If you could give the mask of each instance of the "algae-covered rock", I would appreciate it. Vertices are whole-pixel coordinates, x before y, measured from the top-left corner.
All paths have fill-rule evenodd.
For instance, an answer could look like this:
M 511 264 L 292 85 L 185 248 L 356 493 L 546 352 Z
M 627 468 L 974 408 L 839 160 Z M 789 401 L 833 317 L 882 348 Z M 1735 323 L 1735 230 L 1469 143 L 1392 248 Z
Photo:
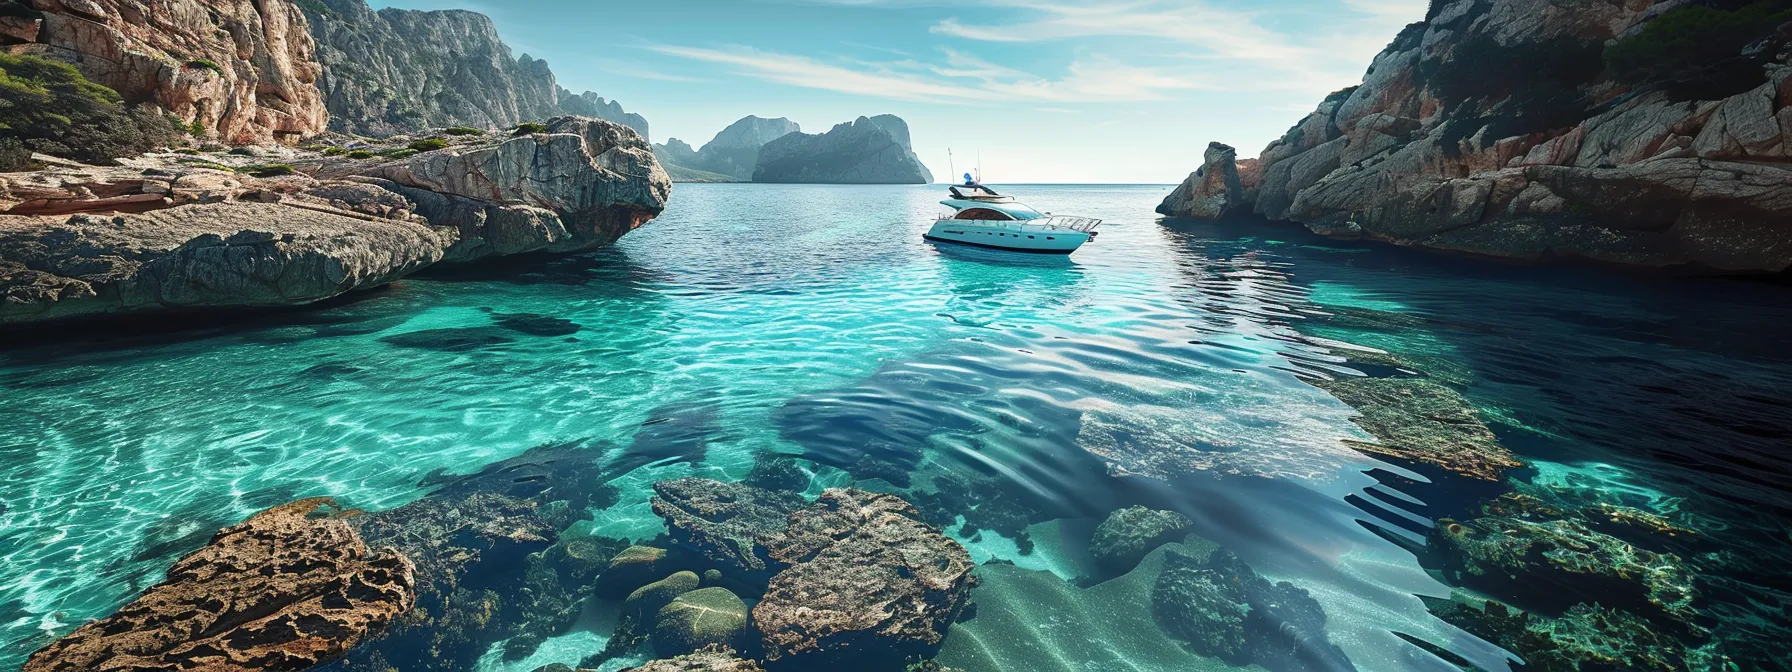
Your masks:
M 787 531 L 764 540 L 769 559 L 787 568 L 772 578 L 765 598 L 752 609 L 769 664 L 829 668 L 900 669 L 903 660 L 931 658 L 968 601 L 974 564 L 964 548 L 921 520 L 920 514 L 899 497 L 850 489 L 829 489 L 814 504 L 791 515 Z
M 1646 620 L 1629 613 L 1585 603 L 1577 604 L 1558 619 L 1527 613 L 1490 600 L 1477 605 L 1472 598 L 1457 595 L 1448 600 L 1427 600 L 1428 608 L 1439 618 L 1524 658 L 1526 669 L 1538 672 L 1577 672 L 1581 670 L 1628 670 L 1664 672 L 1704 668 L 1687 666 L 1688 652 L 1678 641 L 1656 632 Z
M 1340 648 L 1325 640 L 1325 614 L 1319 603 L 1305 591 L 1287 582 L 1274 583 L 1259 575 L 1229 551 L 1216 550 L 1203 562 L 1182 553 L 1169 553 L 1152 594 L 1152 611 L 1158 623 L 1168 634 L 1187 642 L 1196 652 L 1236 665 L 1255 664 L 1276 672 L 1304 670 L 1355 670 Z
M 767 566 L 754 552 L 755 543 L 760 536 L 782 530 L 790 513 L 806 503 L 802 497 L 794 493 L 767 490 L 746 485 L 695 478 L 685 478 L 654 483 L 655 495 L 651 501 L 654 512 L 665 520 L 671 540 L 724 569 L 737 571 L 744 575 L 764 572 Z
M 1311 381 L 1360 413 L 1354 422 L 1377 439 L 1379 443 L 1349 442 L 1363 452 L 1432 465 L 1474 478 L 1497 480 L 1505 470 L 1522 466 L 1521 462 L 1503 446 L 1482 421 L 1473 404 L 1451 387 L 1425 379 L 1403 378 L 1349 378 Z
M 625 617 L 650 618 L 666 605 L 682 594 L 695 590 L 700 586 L 700 578 L 694 572 L 682 571 L 671 574 L 665 578 L 642 587 L 632 592 L 624 602 Z
M 725 588 L 709 587 L 683 593 L 659 610 L 656 617 L 652 639 L 656 653 L 664 658 L 696 651 L 711 645 L 719 645 L 735 648 L 743 647 L 747 633 L 748 609 L 744 601 Z
M 742 658 L 732 650 L 719 646 L 710 646 L 701 651 L 668 659 L 653 660 L 639 667 L 627 668 L 622 672 L 764 672 L 762 668 L 754 661 Z
M 1510 516 L 1490 515 L 1464 522 L 1441 518 L 1427 539 L 1429 563 L 1440 568 L 1451 583 L 1504 595 L 1512 595 L 1533 608 L 1560 610 L 1582 601 L 1599 601 L 1610 606 L 1648 610 L 1686 621 L 1695 614 L 1693 574 L 1678 555 L 1644 550 L 1616 537 L 1595 531 L 1574 519 L 1532 520 Z
M 622 598 L 654 580 L 667 574 L 666 551 L 657 547 L 634 545 L 620 551 L 610 558 L 604 570 L 597 578 L 597 595 L 611 599 Z
M 802 492 L 808 488 L 811 477 L 792 457 L 767 453 L 760 453 L 755 458 L 754 466 L 743 481 L 747 485 L 768 490 Z
M 1091 555 L 1103 571 L 1113 574 L 1121 574 L 1129 571 L 1150 552 L 1163 544 L 1176 541 L 1191 530 L 1194 523 L 1180 513 L 1151 509 L 1141 506 L 1132 506 L 1114 512 L 1096 528 L 1090 544 Z

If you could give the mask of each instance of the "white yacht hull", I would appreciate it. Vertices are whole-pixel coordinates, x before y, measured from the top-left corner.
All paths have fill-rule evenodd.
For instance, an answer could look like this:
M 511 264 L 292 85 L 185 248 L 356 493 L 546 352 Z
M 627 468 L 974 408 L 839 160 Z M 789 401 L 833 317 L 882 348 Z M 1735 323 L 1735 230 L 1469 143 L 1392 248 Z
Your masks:
M 928 240 L 1023 252 L 1055 254 L 1067 254 L 1076 250 L 1092 237 L 1092 233 L 1051 226 L 1031 225 L 1022 221 L 1000 221 L 944 219 L 936 222 L 924 236 Z

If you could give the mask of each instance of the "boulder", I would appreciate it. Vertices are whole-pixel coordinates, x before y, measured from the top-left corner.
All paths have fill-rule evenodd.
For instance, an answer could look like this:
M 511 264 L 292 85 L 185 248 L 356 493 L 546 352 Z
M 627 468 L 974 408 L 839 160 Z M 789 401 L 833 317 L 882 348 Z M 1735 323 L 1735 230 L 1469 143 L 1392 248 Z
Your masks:
M 323 70 L 313 56 L 316 49 L 299 6 L 288 0 L 170 0 L 148 3 L 126 0 L 41 0 L 25 3 L 36 16 L 8 17 L 10 42 L 24 42 L 6 47 L 14 53 L 31 53 L 72 63 L 90 80 L 116 90 L 126 101 L 151 101 L 208 136 L 234 143 L 265 143 L 294 140 L 324 131 L 328 116 L 318 82 Z
M 1236 149 L 1216 142 L 1210 144 L 1205 153 L 1203 167 L 1192 174 L 1167 197 L 1156 209 L 1157 213 L 1169 216 L 1208 219 L 1218 219 L 1246 207 L 1243 185 L 1240 178 Z
M 611 558 L 597 580 L 598 594 L 609 599 L 621 599 L 636 589 L 668 573 L 667 551 L 659 548 L 635 545 L 624 549 Z
M 763 668 L 753 661 L 740 658 L 735 652 L 724 647 L 710 646 L 701 651 L 668 659 L 654 660 L 638 667 L 626 668 L 623 672 L 763 672 Z
M 656 482 L 651 505 L 655 513 L 664 519 L 674 544 L 693 552 L 705 562 L 732 574 L 745 575 L 767 575 L 767 564 L 754 550 L 760 536 L 783 530 L 790 514 L 806 502 L 801 496 L 789 492 L 765 490 L 745 485 L 693 478 Z
M 218 533 L 207 546 L 177 561 L 162 581 L 107 618 L 91 622 L 32 655 L 23 669 L 30 672 L 189 670 L 303 670 L 335 659 L 412 608 L 417 596 L 413 563 L 393 550 L 372 551 L 343 516 L 329 513 L 336 505 L 328 499 L 308 499 L 269 509 Z
M 154 154 L 125 161 L 126 167 L 61 167 L 0 177 L 0 326 L 115 314 L 173 310 L 211 310 L 300 305 L 388 283 L 435 264 L 531 252 L 571 252 L 604 246 L 659 214 L 669 197 L 670 183 L 639 136 L 627 128 L 599 120 L 566 117 L 552 120 L 541 134 L 454 136 L 440 149 L 420 153 L 401 144 L 374 146 L 362 160 L 336 148 L 326 151 L 267 148 L 268 156 Z
M 644 622 L 652 618 L 665 606 L 681 595 L 698 589 L 701 582 L 698 575 L 689 571 L 680 571 L 635 590 L 625 599 L 623 605 L 625 616 Z
M 1186 642 L 1198 654 L 1219 659 L 1233 665 L 1254 664 L 1276 672 L 1303 670 L 1355 670 L 1340 648 L 1327 641 L 1324 629 L 1325 615 L 1319 603 L 1305 591 L 1287 582 L 1276 583 L 1263 578 L 1229 551 L 1214 550 L 1204 562 L 1182 553 L 1169 552 L 1152 593 L 1151 609 L 1158 623 L 1168 635 Z
M 1091 555 L 1101 569 L 1111 575 L 1123 574 L 1131 570 L 1150 552 L 1167 543 L 1178 541 L 1192 530 L 1193 522 L 1180 513 L 1151 509 L 1141 506 L 1132 506 L 1113 512 L 1096 528 L 1090 543 Z
M 919 512 L 898 497 L 849 489 L 829 489 L 814 504 L 790 515 L 788 529 L 764 540 L 768 558 L 785 569 L 774 576 L 764 597 L 752 610 L 768 664 L 823 668 L 900 670 L 905 660 L 932 657 L 969 599 L 974 564 L 963 547 L 922 521 Z
M 724 587 L 706 587 L 681 594 L 657 612 L 652 638 L 656 653 L 663 657 L 671 657 L 697 651 L 711 645 L 718 645 L 736 649 L 745 645 L 748 628 L 748 608 L 744 601 Z

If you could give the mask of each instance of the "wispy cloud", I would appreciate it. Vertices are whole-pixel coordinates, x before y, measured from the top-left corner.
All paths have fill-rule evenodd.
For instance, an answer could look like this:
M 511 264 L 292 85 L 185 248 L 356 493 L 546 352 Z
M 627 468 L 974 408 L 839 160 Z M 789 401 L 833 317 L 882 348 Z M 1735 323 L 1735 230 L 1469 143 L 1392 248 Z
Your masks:
M 740 74 L 787 85 L 898 100 L 963 104 L 983 104 L 1002 101 L 1071 103 L 1158 100 L 1168 91 L 1201 87 L 1201 79 L 1192 72 L 1176 72 L 1125 64 L 1101 56 L 1071 63 L 1066 76 L 1054 79 L 1036 76 L 1021 70 L 995 64 L 961 51 L 945 49 L 942 63 L 928 64 L 912 59 L 883 63 L 854 60 L 831 62 L 809 57 L 739 47 L 724 49 L 663 45 L 648 48 L 661 54 L 736 67 Z

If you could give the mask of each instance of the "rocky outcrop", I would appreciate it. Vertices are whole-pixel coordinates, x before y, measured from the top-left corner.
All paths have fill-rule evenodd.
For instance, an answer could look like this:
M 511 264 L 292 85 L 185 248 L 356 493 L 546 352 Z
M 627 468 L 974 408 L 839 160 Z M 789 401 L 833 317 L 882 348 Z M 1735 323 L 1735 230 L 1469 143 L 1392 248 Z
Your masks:
M 320 70 L 304 16 L 290 0 L 172 0 L 150 3 L 123 0 L 10 0 L 0 4 L 0 47 L 14 54 L 35 54 L 72 63 L 89 79 L 116 90 L 128 103 L 154 103 L 207 136 L 234 143 L 268 143 L 322 132 L 328 119 L 318 85 Z
M 22 669 L 31 672 L 190 670 L 301 670 L 332 660 L 412 607 L 417 597 L 413 564 L 393 550 L 372 551 L 343 516 L 333 513 L 334 502 L 313 498 L 274 508 L 218 533 L 207 546 L 175 563 L 166 579 L 109 617 L 88 624 L 34 654 Z
M 601 247 L 659 214 L 670 195 L 670 180 L 654 161 L 646 142 L 629 129 L 604 121 L 567 117 L 546 123 L 541 134 L 448 136 L 434 144 L 321 150 L 268 149 L 270 156 L 160 154 L 129 161 L 122 168 L 66 168 L 0 177 L 0 325 L 152 310 L 237 308 L 302 304 L 389 282 L 434 264 L 537 251 L 568 252 Z
M 1458 392 L 1445 384 L 1417 378 L 1344 377 L 1332 380 L 1314 380 L 1313 384 L 1359 412 L 1353 421 L 1379 441 L 1373 442 L 1346 441 L 1348 445 L 1367 453 L 1436 466 L 1468 477 L 1498 481 L 1506 471 L 1523 465 L 1483 422 L 1476 407 Z
M 591 92 L 575 95 L 559 86 L 547 62 L 524 55 L 515 58 L 486 15 L 462 10 L 419 11 L 390 8 L 373 11 L 364 0 L 318 0 L 304 5 L 323 71 L 320 83 L 329 112 L 331 131 L 373 136 L 387 136 L 449 126 L 467 126 L 484 129 L 507 129 L 520 123 L 569 114 L 606 119 L 635 129 L 643 138 L 649 133 L 646 120 Z
M 717 181 L 695 173 L 710 173 L 737 181 L 748 181 L 752 180 L 761 147 L 775 139 L 800 131 L 800 125 L 785 118 L 768 119 L 755 116 L 748 116 L 737 121 L 721 131 L 700 150 L 693 150 L 686 142 L 673 138 L 663 145 L 656 145 L 655 149 L 662 161 L 694 173 L 689 176 L 694 181 Z
M 1193 522 L 1181 514 L 1171 511 L 1156 510 L 1141 506 L 1132 506 L 1114 512 L 1097 527 L 1090 542 L 1090 554 L 1103 571 L 1113 575 L 1123 574 L 1133 569 L 1149 553 L 1162 545 L 1180 540 L 1192 531 Z
M 1235 212 L 1248 209 L 1235 148 L 1216 142 L 1210 144 L 1205 154 L 1203 167 L 1192 174 L 1167 197 L 1157 210 L 1160 214 L 1208 219 L 1218 219 Z
M 932 182 L 932 175 L 911 149 L 907 124 L 894 115 L 880 115 L 837 125 L 826 134 L 789 133 L 760 147 L 752 178 L 754 182 L 772 183 L 903 184 L 923 184 Z
M 900 670 L 905 660 L 931 658 L 943 641 L 948 628 L 968 602 L 974 565 L 964 548 L 921 520 L 919 512 L 898 497 L 849 489 L 832 489 L 824 492 L 816 503 L 791 515 L 787 530 L 762 540 L 771 561 L 788 568 L 774 576 L 764 597 L 753 609 L 752 616 L 760 631 L 767 664 L 842 669 Z
M 1528 260 L 1570 256 L 1640 266 L 1691 265 L 1715 270 L 1780 272 L 1792 267 L 1792 233 L 1780 224 L 1792 211 L 1792 28 L 1750 18 L 1734 3 L 1711 8 L 1670 0 L 1617 3 L 1557 3 L 1544 0 L 1458 0 L 1434 2 L 1426 20 L 1408 27 L 1375 59 L 1362 84 L 1334 94 L 1260 154 L 1257 187 L 1242 190 L 1257 216 L 1296 221 L 1324 235 Z M 1161 207 L 1167 215 L 1212 217 L 1218 185 L 1204 175 L 1187 183 Z M 1222 156 L 1205 174 L 1226 172 Z

